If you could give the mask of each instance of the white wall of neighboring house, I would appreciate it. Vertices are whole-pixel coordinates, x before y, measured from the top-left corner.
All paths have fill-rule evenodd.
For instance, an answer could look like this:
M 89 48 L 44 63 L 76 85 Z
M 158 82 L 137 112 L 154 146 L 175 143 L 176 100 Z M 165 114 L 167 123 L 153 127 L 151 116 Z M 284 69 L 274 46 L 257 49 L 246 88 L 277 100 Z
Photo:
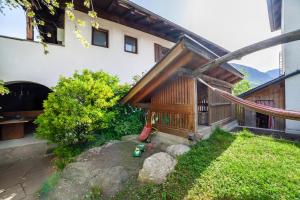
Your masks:
M 60 75 L 69 76 L 73 74 L 75 70 L 80 70 L 87 68 L 94 71 L 103 70 L 112 74 L 118 75 L 122 82 L 131 82 L 133 76 L 149 70 L 155 64 L 154 59 L 154 42 L 168 48 L 172 47 L 175 44 L 163 39 L 114 22 L 103 19 L 99 19 L 100 27 L 109 31 L 109 48 L 106 48 L 92 45 L 88 48 L 84 48 L 74 34 L 74 23 L 65 18 L 65 46 L 48 44 L 48 48 L 50 52 L 48 55 L 44 55 L 42 45 L 36 42 L 0 37 L 0 78 L 6 82 L 11 81 L 30 81 L 42 84 L 49 87 L 54 86 L 58 80 Z M 124 35 L 128 35 L 138 39 L 138 54 L 129 53 L 124 51 Z M 87 14 L 75 10 L 75 15 L 88 23 L 85 27 L 81 28 L 82 34 L 90 43 L 91 41 L 92 31 Z
M 282 23 L 281 28 L 283 33 L 289 32 L 300 28 L 300 0 L 283 0 L 282 5 Z M 285 80 L 285 102 L 287 110 L 295 110 L 300 111 L 300 74 L 289 78 Z M 293 42 L 282 46 L 283 58 L 284 65 L 285 69 L 285 73 L 288 74 L 300 69 L 300 41 L 296 41 L 298 42 Z M 300 133 L 300 122 L 292 120 L 286 120 L 286 131 L 293 133 Z

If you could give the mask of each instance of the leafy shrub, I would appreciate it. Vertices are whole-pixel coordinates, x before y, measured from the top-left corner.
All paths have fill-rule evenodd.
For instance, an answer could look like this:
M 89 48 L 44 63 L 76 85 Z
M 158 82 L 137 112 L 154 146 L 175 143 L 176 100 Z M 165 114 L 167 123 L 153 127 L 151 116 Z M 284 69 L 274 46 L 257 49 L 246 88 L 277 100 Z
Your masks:
M 144 113 L 142 109 L 136 108 L 129 105 L 125 105 L 125 106 L 117 104 L 113 109 L 115 110 L 116 114 L 115 118 L 112 121 L 108 129 L 104 131 L 111 132 L 112 132 L 116 134 L 120 137 L 125 135 L 138 134 L 141 130 L 143 128 L 144 122 Z
M 44 113 L 37 118 L 36 122 L 38 126 L 36 132 L 37 137 L 46 139 L 61 146 L 76 145 L 81 143 L 85 143 L 94 139 L 92 132 L 98 129 L 103 129 L 108 127 L 110 122 L 114 119 L 116 112 L 112 108 L 120 98 L 123 93 L 127 90 L 128 86 L 120 86 L 119 80 L 116 76 L 112 76 L 102 71 L 93 73 L 85 69 L 81 75 L 77 71 L 72 77 L 68 78 L 61 77 L 57 85 L 53 88 L 53 92 L 49 94 L 48 98 L 44 103 Z
M 64 169 L 67 164 L 73 161 L 74 157 L 75 157 L 78 155 L 85 149 L 83 145 L 79 145 L 81 146 L 59 146 L 55 148 L 54 153 L 56 156 L 54 163 L 58 169 Z
M 85 69 L 80 75 L 77 71 L 71 78 L 60 78 L 57 86 L 53 88 L 53 92 L 49 94 L 48 98 L 44 103 L 44 113 L 38 117 L 35 122 L 38 126 L 36 132 L 36 136 L 57 144 L 57 147 L 54 152 L 56 156 L 55 163 L 58 169 L 63 169 L 69 163 L 73 161 L 74 157 L 86 149 L 91 147 L 103 145 L 106 142 L 113 139 L 118 139 L 122 136 L 128 134 L 137 134 L 142 129 L 143 123 L 143 110 L 127 105 L 121 105 L 117 103 L 119 99 L 127 93 L 131 85 L 120 85 L 118 78 L 101 71 L 93 73 Z

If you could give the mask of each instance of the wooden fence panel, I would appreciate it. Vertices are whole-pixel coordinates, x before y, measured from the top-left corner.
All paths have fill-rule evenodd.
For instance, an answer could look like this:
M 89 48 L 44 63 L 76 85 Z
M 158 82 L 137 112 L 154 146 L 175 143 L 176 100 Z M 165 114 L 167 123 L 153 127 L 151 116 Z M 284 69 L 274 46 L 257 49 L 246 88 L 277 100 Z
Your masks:
M 208 93 L 209 113 L 209 123 L 211 124 L 225 119 L 232 118 L 232 106 L 231 102 L 222 97 L 216 93 L 212 92 L 214 91 L 209 90 Z M 219 84 L 210 83 L 212 86 L 217 88 L 231 93 L 231 88 L 225 87 L 227 86 L 222 86 Z

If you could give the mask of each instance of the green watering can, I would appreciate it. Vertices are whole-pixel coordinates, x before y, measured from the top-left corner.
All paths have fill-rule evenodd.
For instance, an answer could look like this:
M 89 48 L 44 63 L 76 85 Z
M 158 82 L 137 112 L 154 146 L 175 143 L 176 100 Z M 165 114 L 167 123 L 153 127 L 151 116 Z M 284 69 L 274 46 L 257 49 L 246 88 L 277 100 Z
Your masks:
M 138 145 L 137 145 L 135 150 L 132 155 L 134 157 L 140 157 L 142 152 L 146 151 L 145 150 L 145 145 L 144 144 L 140 144 Z

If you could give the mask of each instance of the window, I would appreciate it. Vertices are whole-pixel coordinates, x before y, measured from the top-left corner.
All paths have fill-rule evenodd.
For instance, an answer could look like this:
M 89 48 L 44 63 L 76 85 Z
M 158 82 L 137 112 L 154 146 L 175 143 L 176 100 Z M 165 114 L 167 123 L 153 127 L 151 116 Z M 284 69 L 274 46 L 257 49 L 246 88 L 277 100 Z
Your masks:
M 92 45 L 94 45 L 108 48 L 109 47 L 108 32 L 107 30 L 99 29 L 98 30 L 94 28 L 92 30 Z
M 125 35 L 124 44 L 124 48 L 125 52 L 128 52 L 137 54 L 138 52 L 138 48 L 137 39 L 132 37 L 128 36 Z
M 160 61 L 167 53 L 168 53 L 169 49 L 158 44 L 154 44 L 155 58 L 154 57 L 155 61 L 156 62 Z

